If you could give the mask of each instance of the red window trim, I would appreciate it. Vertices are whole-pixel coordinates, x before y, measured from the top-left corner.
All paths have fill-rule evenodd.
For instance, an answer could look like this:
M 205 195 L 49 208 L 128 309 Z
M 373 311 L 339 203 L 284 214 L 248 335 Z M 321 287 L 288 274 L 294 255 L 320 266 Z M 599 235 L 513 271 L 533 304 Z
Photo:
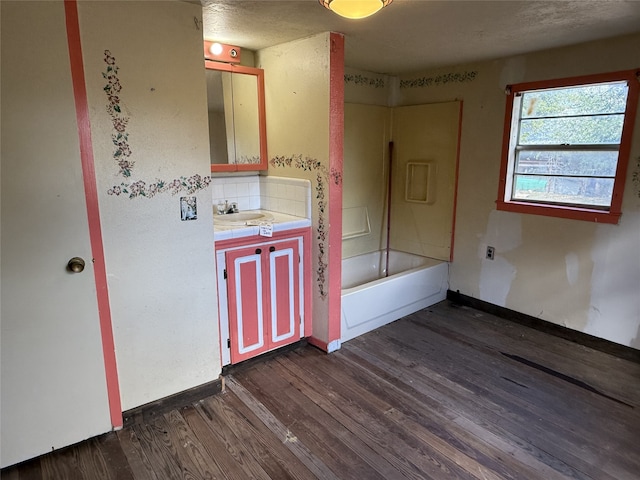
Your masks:
M 497 204 L 498 210 L 596 222 L 602 223 L 617 224 L 622 213 L 621 209 L 637 109 L 640 86 L 640 69 L 634 69 L 615 72 L 550 80 L 528 82 L 507 86 L 508 93 L 504 120 L 502 153 Z M 629 89 L 619 152 L 618 162 L 610 210 L 606 211 L 579 207 L 543 204 L 505 200 L 508 170 L 510 139 L 514 96 L 519 92 L 530 90 L 571 86 L 613 81 L 627 81 Z

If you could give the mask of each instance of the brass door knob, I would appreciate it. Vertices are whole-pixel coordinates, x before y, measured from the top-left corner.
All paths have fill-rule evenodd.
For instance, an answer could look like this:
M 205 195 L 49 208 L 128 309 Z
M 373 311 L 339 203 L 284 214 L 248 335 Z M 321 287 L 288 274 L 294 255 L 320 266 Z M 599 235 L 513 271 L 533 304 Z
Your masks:
M 79 273 L 83 271 L 85 266 L 85 262 L 82 258 L 78 257 L 73 257 L 73 258 L 69 260 L 67 266 L 70 271 L 74 273 Z

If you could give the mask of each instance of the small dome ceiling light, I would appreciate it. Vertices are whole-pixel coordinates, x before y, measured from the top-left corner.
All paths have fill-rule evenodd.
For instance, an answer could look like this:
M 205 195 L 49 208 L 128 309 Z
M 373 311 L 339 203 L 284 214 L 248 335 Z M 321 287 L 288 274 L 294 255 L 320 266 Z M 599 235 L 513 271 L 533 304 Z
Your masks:
M 220 55 L 223 51 L 223 47 L 220 43 L 216 42 L 212 43 L 209 49 L 209 50 L 212 55 Z
M 328 9 L 343 17 L 351 19 L 360 19 L 372 15 L 386 6 L 392 3 L 393 0 L 319 0 L 319 3 Z

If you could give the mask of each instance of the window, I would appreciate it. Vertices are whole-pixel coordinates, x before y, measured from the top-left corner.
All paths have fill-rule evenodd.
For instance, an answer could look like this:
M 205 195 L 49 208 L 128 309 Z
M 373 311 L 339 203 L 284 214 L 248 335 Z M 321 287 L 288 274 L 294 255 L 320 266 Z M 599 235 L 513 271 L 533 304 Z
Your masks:
M 499 196 L 496 207 L 501 210 L 609 223 L 617 223 L 620 216 L 623 191 L 638 98 L 639 80 L 637 70 L 551 81 L 525 83 L 507 87 L 507 101 Z

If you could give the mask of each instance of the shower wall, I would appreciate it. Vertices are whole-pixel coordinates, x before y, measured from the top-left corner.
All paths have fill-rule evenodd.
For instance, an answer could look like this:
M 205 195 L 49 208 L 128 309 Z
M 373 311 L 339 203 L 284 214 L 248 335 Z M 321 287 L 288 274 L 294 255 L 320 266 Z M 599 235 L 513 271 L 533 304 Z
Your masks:
M 346 103 L 345 109 L 344 165 L 343 174 L 343 228 L 342 257 L 346 258 L 383 249 L 386 239 L 384 232 L 386 213 L 386 195 L 388 168 L 388 147 L 391 131 L 391 116 L 389 107 Z
M 438 104 L 391 108 L 382 106 L 347 103 L 345 107 L 343 218 L 343 259 L 386 248 L 387 195 L 389 169 L 389 142 L 393 140 L 391 230 L 390 248 L 447 261 L 451 258 L 460 111 L 461 102 L 447 102 Z
M 391 238 L 390 244 L 393 249 L 447 261 L 451 259 L 454 222 L 459 129 L 461 110 L 461 101 L 392 108 L 392 138 L 394 146 L 392 181 Z

